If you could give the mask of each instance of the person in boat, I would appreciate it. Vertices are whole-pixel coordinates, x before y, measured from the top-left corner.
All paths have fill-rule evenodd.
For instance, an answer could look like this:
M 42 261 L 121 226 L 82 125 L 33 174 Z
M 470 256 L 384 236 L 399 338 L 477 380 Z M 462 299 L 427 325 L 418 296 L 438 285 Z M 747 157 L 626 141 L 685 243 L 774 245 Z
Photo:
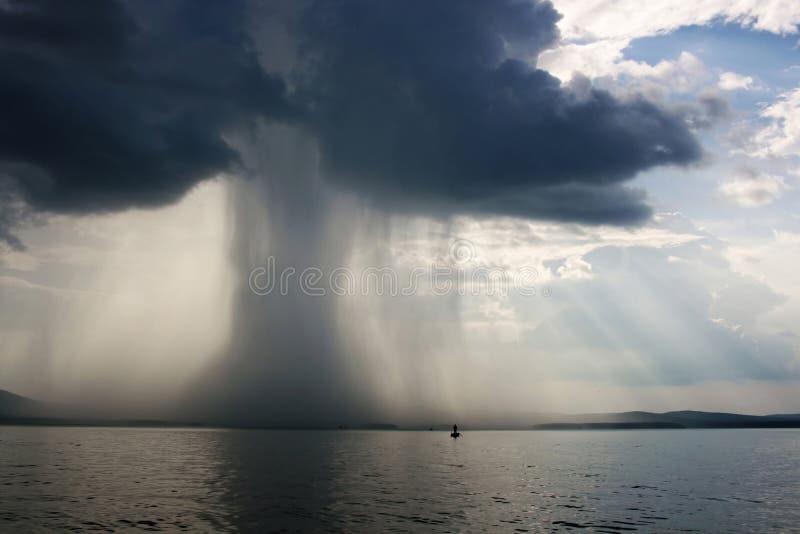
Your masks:
M 459 434 L 457 424 L 456 424 L 453 425 L 453 430 L 450 437 L 457 438 L 460 436 L 460 432 Z

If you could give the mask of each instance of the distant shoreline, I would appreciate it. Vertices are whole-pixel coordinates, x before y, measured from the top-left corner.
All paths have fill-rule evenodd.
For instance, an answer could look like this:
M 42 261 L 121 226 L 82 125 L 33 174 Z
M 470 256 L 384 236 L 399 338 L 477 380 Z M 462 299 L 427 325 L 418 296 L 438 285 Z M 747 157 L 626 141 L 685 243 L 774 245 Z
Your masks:
M 208 424 L 196 422 L 175 422 L 151 420 L 107 420 L 16 417 L 0 417 L 0 426 L 63 427 L 118 428 L 189 429 L 252 430 L 307 431 L 400 431 L 441 432 L 446 431 L 438 426 L 434 429 L 416 426 L 402 427 L 391 425 L 383 425 L 379 427 L 368 425 L 349 427 L 313 426 L 297 426 L 277 425 L 273 426 Z M 800 420 L 788 420 L 786 421 L 752 421 L 706 422 L 701 425 L 688 426 L 677 423 L 661 422 L 603 422 L 581 423 L 547 423 L 528 426 L 479 426 L 471 428 L 464 427 L 466 432 L 473 431 L 574 431 L 597 430 L 665 430 L 720 429 L 784 429 L 800 428 Z
M 79 408 L 43 402 L 0 390 L 0 426 L 118 427 L 139 428 L 174 428 L 304 430 L 334 430 L 391 431 L 395 430 L 432 431 L 450 431 L 454 422 L 467 433 L 471 430 L 606 430 L 679 429 L 800 428 L 800 414 L 751 415 L 687 410 L 659 413 L 640 411 L 608 413 L 562 414 L 533 413 L 529 414 L 501 414 L 477 416 L 471 420 L 429 422 L 425 424 L 417 423 L 403 426 L 376 420 L 353 424 L 347 421 L 312 424 L 291 421 L 275 424 L 253 417 L 250 424 L 241 421 L 190 421 L 137 418 L 117 418 L 94 414 Z

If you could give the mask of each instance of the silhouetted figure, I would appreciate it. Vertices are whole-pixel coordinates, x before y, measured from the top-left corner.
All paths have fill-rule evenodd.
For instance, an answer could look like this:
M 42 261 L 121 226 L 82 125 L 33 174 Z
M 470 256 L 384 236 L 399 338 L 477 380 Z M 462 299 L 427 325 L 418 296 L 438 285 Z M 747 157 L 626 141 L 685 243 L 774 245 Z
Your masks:
M 458 428 L 456 424 L 454 424 L 453 427 L 453 433 L 452 431 L 451 436 L 452 438 L 456 438 L 460 437 L 460 433 L 458 432 Z

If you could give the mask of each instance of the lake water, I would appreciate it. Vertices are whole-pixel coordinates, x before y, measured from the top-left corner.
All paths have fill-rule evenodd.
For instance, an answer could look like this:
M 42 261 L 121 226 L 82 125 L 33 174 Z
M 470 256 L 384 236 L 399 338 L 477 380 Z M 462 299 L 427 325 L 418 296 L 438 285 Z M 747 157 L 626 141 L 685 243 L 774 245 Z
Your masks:
M 227 531 L 319 530 L 359 532 L 380 530 L 403 531 L 519 531 L 587 530 L 598 532 L 658 531 L 733 531 L 796 530 L 800 525 L 800 430 L 495 431 L 465 432 L 461 439 L 451 440 L 446 432 L 198 430 L 110 428 L 0 427 L 0 531 L 26 532 L 57 530 L 158 530 Z

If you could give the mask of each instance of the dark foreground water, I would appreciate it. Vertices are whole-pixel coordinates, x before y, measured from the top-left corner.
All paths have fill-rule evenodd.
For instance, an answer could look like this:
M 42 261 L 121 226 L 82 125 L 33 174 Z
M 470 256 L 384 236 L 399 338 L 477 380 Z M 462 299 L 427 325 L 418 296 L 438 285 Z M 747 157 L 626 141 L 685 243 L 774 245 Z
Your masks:
M 542 531 L 580 529 L 599 532 L 698 530 L 706 532 L 796 530 L 800 525 L 800 430 L 700 430 L 467 432 L 456 442 L 446 432 L 352 431 L 264 431 L 27 427 L 0 427 L 0 530 L 18 532 L 77 530 L 306 531 Z

